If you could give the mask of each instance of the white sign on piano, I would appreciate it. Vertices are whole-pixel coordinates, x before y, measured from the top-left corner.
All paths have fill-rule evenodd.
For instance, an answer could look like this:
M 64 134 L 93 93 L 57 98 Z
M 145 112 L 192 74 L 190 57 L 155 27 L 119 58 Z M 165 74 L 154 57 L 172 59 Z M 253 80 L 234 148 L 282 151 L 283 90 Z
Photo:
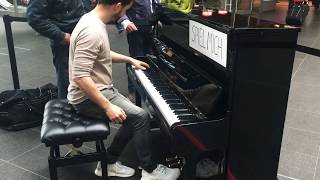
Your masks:
M 204 25 L 190 19 L 189 24 L 189 46 L 200 52 L 218 63 L 223 66 L 226 67 L 227 61 L 227 34 L 223 33 L 212 28 Z

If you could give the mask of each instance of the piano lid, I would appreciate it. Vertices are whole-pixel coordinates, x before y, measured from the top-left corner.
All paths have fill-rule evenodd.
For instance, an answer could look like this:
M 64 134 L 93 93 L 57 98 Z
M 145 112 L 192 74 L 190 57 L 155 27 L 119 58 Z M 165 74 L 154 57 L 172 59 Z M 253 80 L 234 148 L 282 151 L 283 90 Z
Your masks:
M 163 13 L 164 17 L 159 18 L 167 24 L 175 23 L 188 28 L 188 20 L 192 19 L 207 25 L 211 26 L 220 27 L 227 31 L 231 29 L 289 29 L 300 30 L 300 28 L 274 22 L 267 20 L 260 19 L 255 17 L 227 12 L 226 14 L 220 14 L 217 12 L 213 12 L 211 16 L 203 16 L 201 10 L 194 10 L 189 14 L 184 14 L 174 10 L 165 7 Z

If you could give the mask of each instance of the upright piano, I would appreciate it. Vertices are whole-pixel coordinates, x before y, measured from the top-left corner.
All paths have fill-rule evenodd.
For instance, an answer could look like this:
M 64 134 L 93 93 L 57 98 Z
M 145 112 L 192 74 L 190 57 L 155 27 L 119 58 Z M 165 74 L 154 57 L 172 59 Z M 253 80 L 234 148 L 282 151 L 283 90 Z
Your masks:
M 137 92 L 137 104 L 141 105 L 140 99 L 148 99 L 158 117 L 160 128 L 169 142 L 170 156 L 180 157 L 179 163 L 182 170 L 182 179 L 195 180 L 199 174 L 199 163 L 205 159 L 209 159 L 218 164 L 219 168 L 215 175 L 207 179 L 246 180 L 276 180 L 285 117 L 295 51 L 299 29 L 281 24 L 246 16 L 229 13 L 225 14 L 212 13 L 212 16 L 205 17 L 201 15 L 201 11 L 193 10 L 192 14 L 184 14 L 165 8 L 157 17 L 164 25 L 156 30 L 156 34 L 153 39 L 154 54 L 138 58 L 150 64 L 150 68 L 145 71 L 128 68 L 129 77 L 133 82 Z

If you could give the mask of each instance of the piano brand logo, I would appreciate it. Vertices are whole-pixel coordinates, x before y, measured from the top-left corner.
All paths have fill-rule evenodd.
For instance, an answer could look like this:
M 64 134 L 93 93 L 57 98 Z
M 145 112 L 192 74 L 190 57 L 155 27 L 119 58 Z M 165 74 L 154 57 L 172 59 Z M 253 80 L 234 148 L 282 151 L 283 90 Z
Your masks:
M 204 25 L 190 19 L 189 24 L 189 46 L 200 52 L 218 63 L 225 67 L 226 67 L 227 61 L 227 34 L 223 33 L 212 28 Z

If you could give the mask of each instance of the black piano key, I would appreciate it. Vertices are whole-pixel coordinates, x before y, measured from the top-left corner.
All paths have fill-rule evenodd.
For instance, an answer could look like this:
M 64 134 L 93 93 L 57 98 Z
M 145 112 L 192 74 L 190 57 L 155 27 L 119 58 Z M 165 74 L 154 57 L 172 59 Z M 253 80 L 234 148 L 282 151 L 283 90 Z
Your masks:
M 160 95 L 166 100 L 179 100 L 178 96 L 177 96 L 173 94 L 165 95 L 167 94 L 162 95 L 162 94 Z
M 177 115 L 179 120 L 196 120 L 195 116 L 194 116 L 188 108 L 188 107 L 181 98 L 180 98 L 163 78 L 156 69 L 149 68 L 151 69 L 149 69 L 145 71 L 144 72 L 155 88 L 160 94 L 169 106 L 173 111 L 173 113 Z
M 187 117 L 192 116 L 194 115 L 189 112 L 186 113 L 182 113 L 178 114 L 177 113 L 178 117 L 182 117 L 187 116 Z
M 166 103 L 169 104 L 173 104 L 182 103 L 182 101 L 178 99 L 169 99 L 164 101 L 168 102 Z
M 178 109 L 188 109 L 186 105 L 182 103 L 178 103 L 176 104 L 169 104 L 169 108 L 170 106 L 173 110 Z
M 174 95 L 175 93 L 171 91 L 161 91 L 157 90 L 160 94 L 165 95 L 171 95 L 169 94 Z
M 165 87 L 157 87 L 156 89 L 159 91 L 172 91 L 172 89 L 167 86 Z
M 171 91 L 160 91 L 162 92 L 158 92 L 163 96 L 167 96 L 171 95 L 176 97 L 178 96 L 174 95 L 176 94 Z
M 156 90 L 161 91 L 161 89 L 168 88 L 168 85 L 163 85 L 161 86 L 155 86 Z
M 185 111 L 177 110 L 179 111 L 175 110 L 174 109 L 174 114 L 179 115 L 192 115 L 189 110 L 183 110 Z
M 185 113 L 183 112 L 187 113 L 190 113 L 190 110 L 188 109 L 175 109 L 174 112 L 181 113 Z
M 160 81 L 159 83 L 159 81 L 155 81 L 151 83 L 156 87 L 159 87 L 157 86 L 162 87 L 168 87 L 168 84 Z
M 174 109 L 174 112 L 181 111 L 181 112 L 186 111 L 184 112 L 188 111 L 189 113 L 189 109 L 185 108 L 181 108 L 183 109 Z

